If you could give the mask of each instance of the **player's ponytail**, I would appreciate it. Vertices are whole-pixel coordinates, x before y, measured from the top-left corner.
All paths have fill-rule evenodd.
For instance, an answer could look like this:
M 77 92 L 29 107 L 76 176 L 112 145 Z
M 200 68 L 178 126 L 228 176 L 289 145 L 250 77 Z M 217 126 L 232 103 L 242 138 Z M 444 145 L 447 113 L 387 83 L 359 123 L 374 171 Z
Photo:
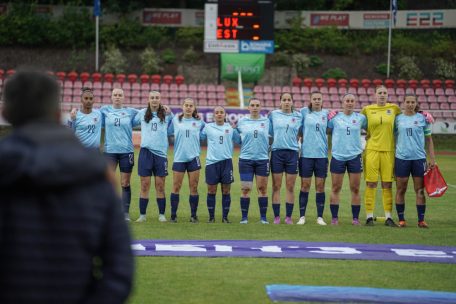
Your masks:
M 160 120 L 161 124 L 162 123 L 165 121 L 166 113 L 165 109 L 160 102 L 157 112 L 157 115 Z
M 196 106 L 194 110 L 192 113 L 192 117 L 198 120 L 199 120 L 201 119 L 198 114 L 198 112 L 196 108 Z
M 150 123 L 149 122 L 152 118 L 153 114 L 152 116 L 152 111 L 149 103 L 147 106 L 147 109 L 144 116 L 144 119 L 146 123 Z

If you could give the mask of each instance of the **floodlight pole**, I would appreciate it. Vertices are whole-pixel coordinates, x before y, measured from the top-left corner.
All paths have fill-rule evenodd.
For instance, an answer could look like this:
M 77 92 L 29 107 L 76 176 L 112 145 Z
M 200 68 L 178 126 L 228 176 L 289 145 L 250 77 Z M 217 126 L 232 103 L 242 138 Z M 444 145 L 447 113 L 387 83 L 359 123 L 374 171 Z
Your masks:
M 388 44 L 387 63 L 387 78 L 391 77 L 390 76 L 390 69 L 391 53 L 391 49 L 392 31 L 393 16 L 392 7 L 392 0 L 390 0 L 390 16 L 389 25 Z
M 96 24 L 96 42 L 95 59 L 95 69 L 98 73 L 99 69 L 99 17 L 98 14 L 95 18 Z

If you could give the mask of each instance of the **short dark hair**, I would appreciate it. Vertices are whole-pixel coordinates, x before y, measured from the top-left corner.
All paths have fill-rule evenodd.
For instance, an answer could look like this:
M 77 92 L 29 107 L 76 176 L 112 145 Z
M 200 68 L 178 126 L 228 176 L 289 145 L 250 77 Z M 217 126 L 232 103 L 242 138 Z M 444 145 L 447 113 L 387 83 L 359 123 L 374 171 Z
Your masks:
M 14 126 L 20 126 L 33 121 L 48 121 L 57 122 L 60 109 L 59 103 L 60 95 L 60 86 L 54 77 L 42 71 L 31 68 L 17 70 L 15 74 L 11 76 L 6 80 L 4 88 L 4 117 Z

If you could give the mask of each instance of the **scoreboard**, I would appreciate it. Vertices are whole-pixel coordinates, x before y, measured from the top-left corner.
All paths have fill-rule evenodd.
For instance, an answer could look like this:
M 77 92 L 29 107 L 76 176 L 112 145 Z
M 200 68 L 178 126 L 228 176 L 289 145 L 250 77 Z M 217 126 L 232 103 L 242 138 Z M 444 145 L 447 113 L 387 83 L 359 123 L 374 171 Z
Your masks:
M 229 52 L 236 53 L 273 53 L 274 49 L 273 28 L 274 30 L 274 5 L 273 0 L 209 0 L 205 5 L 205 32 L 204 51 L 215 53 Z

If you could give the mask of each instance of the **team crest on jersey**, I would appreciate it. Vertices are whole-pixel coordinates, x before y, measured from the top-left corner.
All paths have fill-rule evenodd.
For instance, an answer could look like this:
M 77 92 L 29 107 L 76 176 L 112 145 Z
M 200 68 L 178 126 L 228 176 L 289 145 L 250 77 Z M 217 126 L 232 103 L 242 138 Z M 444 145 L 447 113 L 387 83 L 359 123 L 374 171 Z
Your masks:
M 391 113 L 392 113 L 390 109 L 387 109 L 386 112 L 386 114 L 391 115 Z
M 196 122 L 193 122 L 192 125 L 194 127 L 196 127 Z
M 352 123 L 355 124 L 358 122 L 355 120 L 353 120 Z
M 323 122 L 324 122 L 326 118 L 327 117 L 323 116 L 321 117 Z
M 415 126 L 417 123 L 418 125 L 418 121 L 414 121 Z
M 228 134 L 229 134 L 230 130 L 229 132 L 229 129 L 225 129 L 225 133 Z
M 294 119 L 293 117 L 291 120 L 292 123 L 295 123 L 296 121 L 295 117 Z
M 265 124 L 264 123 L 260 123 L 260 127 L 263 128 L 265 127 Z
M 93 121 L 95 123 L 99 120 L 96 118 L 94 118 Z
M 127 114 L 125 112 L 121 112 L 122 117 L 123 116 Z

